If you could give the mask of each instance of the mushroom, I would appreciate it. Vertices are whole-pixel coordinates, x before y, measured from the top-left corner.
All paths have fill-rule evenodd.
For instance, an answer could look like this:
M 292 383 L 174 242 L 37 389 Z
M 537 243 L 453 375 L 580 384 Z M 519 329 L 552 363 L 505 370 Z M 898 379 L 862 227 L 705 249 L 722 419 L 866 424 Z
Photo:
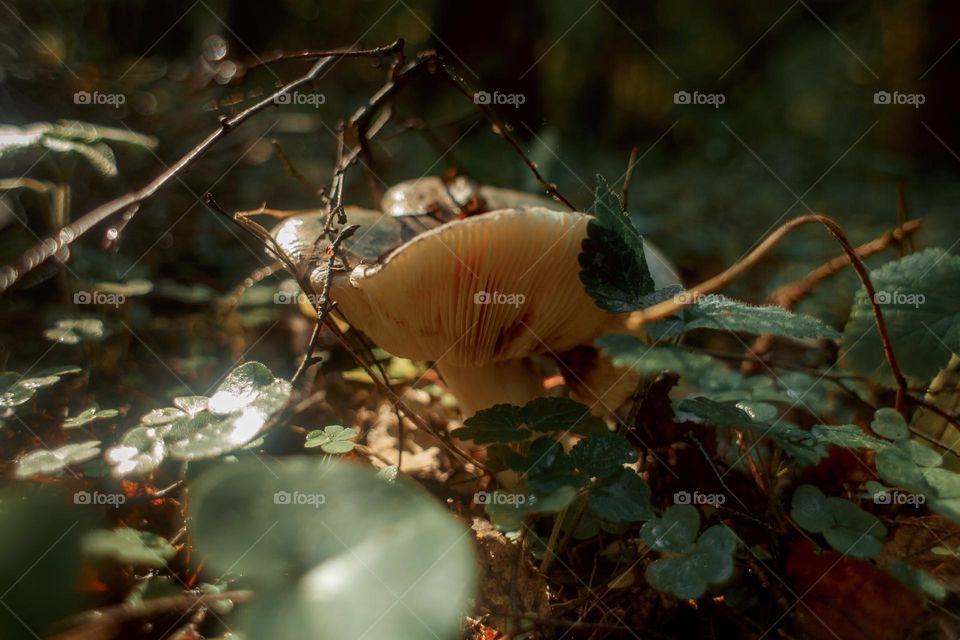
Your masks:
M 537 206 L 521 206 L 482 213 L 436 226 L 383 253 L 398 234 L 394 216 L 379 216 L 371 230 L 362 227 L 346 250 L 361 260 L 352 270 L 336 273 L 329 293 L 349 322 L 372 338 L 379 346 L 398 356 L 434 362 L 465 416 L 498 403 L 522 404 L 545 393 L 541 379 L 533 374 L 531 357 L 542 354 L 563 360 L 559 355 L 592 343 L 599 335 L 622 324 L 622 319 L 599 308 L 584 290 L 579 277 L 578 256 L 590 217 L 574 212 L 560 212 Z M 590 404 L 602 403 L 610 411 L 626 397 L 614 382 L 626 374 L 596 354 L 597 362 L 573 387 Z M 273 232 L 282 248 L 303 246 L 298 233 L 309 228 L 307 223 L 288 219 Z M 658 251 L 650 250 L 647 259 L 656 285 L 661 288 L 677 281 Z M 514 193 L 481 187 L 479 193 L 485 203 L 506 201 Z M 411 193 L 401 197 L 388 191 L 387 206 L 410 206 Z M 313 272 L 310 280 L 319 288 L 325 277 L 322 267 Z M 589 391 L 599 381 L 610 386 L 595 392 Z M 348 210 L 350 223 L 366 224 Z

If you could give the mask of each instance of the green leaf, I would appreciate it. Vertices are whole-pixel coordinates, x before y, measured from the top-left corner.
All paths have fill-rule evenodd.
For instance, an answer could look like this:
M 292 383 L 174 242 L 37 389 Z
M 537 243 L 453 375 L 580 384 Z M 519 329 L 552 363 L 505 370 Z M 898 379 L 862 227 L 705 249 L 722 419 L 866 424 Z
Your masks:
M 78 589 L 83 562 L 80 545 L 83 533 L 90 529 L 97 515 L 97 510 L 74 503 L 70 494 L 49 486 L 39 487 L 30 482 L 0 491 L 0 547 L 3 551 L 3 560 L 0 564 L 0 583 L 3 589 L 3 604 L 0 608 L 0 627 L 4 640 L 34 640 L 38 637 L 52 637 L 57 633 L 53 627 L 59 621 L 96 605 L 89 596 Z
M 699 298 L 682 310 L 683 323 L 681 332 L 697 329 L 711 329 L 758 334 L 769 334 L 800 339 L 817 338 L 835 339 L 840 337 L 839 333 L 817 318 L 795 313 L 777 306 L 757 306 L 731 299 L 719 294 L 712 294 Z
M 732 577 L 734 566 L 733 556 L 737 545 L 736 537 L 731 530 L 722 525 L 716 525 L 707 529 L 692 548 L 679 557 L 661 558 L 650 565 L 645 574 L 648 583 L 657 590 L 673 594 L 682 599 L 695 599 L 703 596 L 709 585 L 721 584 Z M 696 534 L 695 527 L 689 543 Z M 694 511 L 693 507 L 682 505 Z M 700 527 L 698 516 L 696 526 Z
M 756 422 L 752 416 L 734 404 L 716 402 L 705 397 L 700 396 L 684 398 L 678 405 L 678 411 L 693 417 L 696 422 L 717 426 L 739 428 L 752 428 L 756 426 Z
M 53 450 L 41 449 L 30 452 L 18 461 L 16 469 L 16 477 L 24 478 L 36 475 L 50 475 L 58 473 L 68 467 L 86 462 L 100 455 L 100 441 L 94 440 L 80 443 L 66 445 Z
M 583 404 L 567 398 L 555 397 L 546 397 L 532 400 L 525 405 L 522 411 L 523 420 L 532 431 L 539 432 L 569 432 L 586 434 L 606 429 L 602 420 L 590 413 L 590 408 Z
M 688 505 L 675 505 L 668 508 L 660 518 L 651 519 L 641 529 L 640 534 L 641 538 L 651 549 L 676 553 L 686 553 L 694 543 L 700 526 L 700 513 L 695 507 Z
M 793 492 L 790 517 L 802 528 L 813 533 L 821 533 L 833 527 L 835 522 L 832 512 L 827 508 L 826 497 L 817 487 L 810 485 L 802 485 Z
M 882 437 L 892 440 L 908 437 L 909 431 L 906 423 L 902 415 L 894 409 L 888 408 L 881 408 L 876 411 L 870 428 L 876 433 Z
M 603 177 L 598 174 L 593 214 L 593 218 L 589 221 L 579 257 L 580 278 L 587 292 L 598 306 L 614 313 L 622 313 L 642 308 L 645 297 L 654 291 L 655 285 L 646 261 L 642 238 L 623 209 L 618 196 L 610 188 Z
M 393 485 L 378 478 L 374 472 L 354 464 L 313 457 L 286 459 L 282 462 L 247 460 L 214 468 L 196 480 L 191 489 L 191 510 L 196 548 L 214 575 L 230 571 L 242 576 L 259 596 L 245 607 L 236 629 L 246 638 L 341 640 L 361 637 L 406 640 L 456 637 L 476 582 L 471 541 L 463 526 L 424 491 L 400 477 Z
M 866 434 L 858 425 L 816 425 L 811 431 L 812 435 L 819 441 L 847 448 L 864 448 L 874 450 L 878 450 L 888 447 L 890 444 Z
M 636 451 L 623 436 L 608 432 L 595 434 L 587 437 L 579 442 L 573 448 L 570 454 L 577 468 L 592 477 L 607 477 L 617 472 L 626 464 L 635 461 L 637 456 Z
M 707 582 L 700 574 L 696 565 L 690 557 L 685 556 L 677 558 L 665 558 L 654 561 L 645 571 L 645 578 L 649 585 L 659 591 L 673 594 L 683 600 L 695 599 L 700 597 L 707 591 Z
M 178 398 L 175 402 L 188 411 L 175 407 L 152 411 L 141 418 L 141 425 L 127 432 L 118 444 L 107 451 L 106 458 L 113 465 L 115 475 L 142 474 L 155 468 L 166 457 L 182 460 L 195 460 L 215 457 L 247 446 L 258 438 L 274 416 L 284 409 L 291 394 L 291 387 L 288 381 L 274 377 L 268 368 L 257 362 L 248 362 L 238 366 L 228 374 L 205 404 L 197 397 Z
M 102 320 L 89 318 L 70 318 L 56 321 L 54 327 L 48 329 L 43 332 L 43 337 L 59 343 L 72 345 L 92 341 L 100 341 L 110 334 Z
M 79 367 L 67 366 L 42 370 L 29 377 L 22 376 L 14 372 L 6 372 L 0 375 L 0 409 L 11 408 L 24 404 L 34 397 L 38 389 L 51 386 L 59 381 L 62 376 L 76 374 L 82 371 Z
M 710 584 L 722 583 L 730 579 L 734 568 L 733 555 L 737 545 L 737 539 L 733 532 L 727 527 L 723 525 L 714 525 L 706 530 L 700 537 L 690 556 L 699 574 Z
M 897 359 L 904 373 L 911 381 L 922 384 L 933 378 L 948 362 L 952 353 L 960 353 L 960 257 L 949 254 L 940 249 L 928 249 L 889 263 L 871 272 L 871 279 L 877 294 L 877 300 L 884 316 Z M 866 291 L 862 289 L 857 293 L 843 339 L 846 353 L 842 359 L 855 371 L 870 375 L 882 370 L 886 381 L 892 381 Z
M 650 502 L 651 492 L 645 482 L 631 469 L 621 469 L 614 475 L 604 479 L 602 483 L 588 491 L 588 501 L 591 511 L 602 520 L 613 523 L 630 523 L 650 519 L 654 516 Z
M 694 353 L 681 347 L 666 345 L 649 346 L 635 336 L 623 334 L 610 334 L 598 338 L 595 343 L 607 357 L 611 358 L 616 366 L 632 368 L 642 376 L 647 377 L 655 375 L 667 370 L 676 372 L 693 381 L 708 375 L 715 377 L 722 377 L 731 373 L 729 369 L 715 359 L 705 355 Z
M 948 593 L 944 585 L 931 575 L 925 571 L 917 569 L 902 561 L 893 561 L 886 567 L 889 573 L 922 598 L 940 602 L 945 599 Z
M 94 421 L 112 418 L 119 415 L 119 411 L 112 409 L 99 409 L 94 405 L 85 410 L 76 416 L 66 419 L 62 426 L 66 429 L 77 428 Z
M 377 477 L 390 483 L 394 483 L 396 481 L 399 474 L 399 467 L 396 465 L 389 465 L 377 471 Z
M 308 433 L 304 447 L 309 448 L 320 447 L 326 454 L 342 454 L 352 451 L 355 446 L 355 440 L 358 434 L 356 430 L 352 428 L 348 428 L 338 425 L 330 425 L 321 430 L 315 430 Z
M 113 530 L 96 530 L 88 532 L 82 540 L 82 550 L 85 556 L 92 559 L 106 559 L 122 564 L 129 564 L 140 567 L 163 568 L 169 560 L 175 556 L 177 551 L 166 539 L 155 534 L 124 527 Z
M 524 421 L 523 410 L 519 407 L 507 404 L 500 404 L 481 410 L 471 417 L 465 420 L 463 427 L 452 432 L 455 437 L 465 440 L 472 440 L 478 444 L 504 443 L 525 441 L 532 436 L 532 432 L 525 428 L 521 427 Z
M 852 502 L 841 498 L 827 497 L 817 488 L 811 485 L 802 485 L 795 490 L 792 500 L 791 517 L 801 528 L 814 533 L 821 533 L 832 547 L 843 554 L 859 558 L 875 557 L 882 549 L 882 541 L 887 533 L 886 529 L 876 517 L 864 511 Z
M 582 487 L 586 482 L 584 478 L 576 474 L 573 460 L 565 453 L 562 445 L 548 436 L 543 436 L 533 442 L 527 455 L 514 454 L 508 461 L 509 468 L 522 474 L 521 479 L 525 481 L 530 490 L 539 494 L 550 494 L 564 486 Z
M 886 536 L 887 531 L 878 518 L 864 511 L 850 501 L 839 498 L 828 498 L 827 507 L 832 514 L 837 525 L 823 532 L 824 536 L 833 548 L 846 555 L 859 558 L 868 558 L 877 556 L 883 549 L 882 541 Z

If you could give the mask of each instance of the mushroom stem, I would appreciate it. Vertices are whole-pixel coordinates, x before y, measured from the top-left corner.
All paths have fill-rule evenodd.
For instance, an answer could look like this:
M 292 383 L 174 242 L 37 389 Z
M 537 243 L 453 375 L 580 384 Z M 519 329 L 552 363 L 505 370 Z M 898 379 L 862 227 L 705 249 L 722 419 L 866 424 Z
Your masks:
M 470 417 L 478 411 L 500 403 L 504 403 L 522 406 L 531 400 L 546 395 L 541 379 L 534 371 L 530 358 L 518 359 L 494 362 L 478 366 L 461 366 L 442 361 L 436 363 L 437 368 L 451 393 L 457 398 L 464 418 Z

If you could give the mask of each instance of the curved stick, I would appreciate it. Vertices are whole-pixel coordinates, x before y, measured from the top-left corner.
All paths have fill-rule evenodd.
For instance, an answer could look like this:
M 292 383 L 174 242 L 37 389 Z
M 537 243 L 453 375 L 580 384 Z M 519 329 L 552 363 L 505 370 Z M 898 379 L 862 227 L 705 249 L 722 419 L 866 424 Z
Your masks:
M 840 245 L 863 284 L 874 315 L 885 356 L 897 385 L 895 407 L 897 411 L 902 412 L 907 393 L 907 382 L 897 361 L 884 317 L 875 296 L 875 291 L 864 263 L 843 232 L 839 224 L 829 217 L 817 214 L 809 214 L 791 220 L 779 227 L 743 259 L 719 274 L 670 299 L 643 310 L 631 313 L 626 322 L 628 330 L 636 331 L 648 323 L 666 318 L 692 303 L 698 298 L 721 289 L 755 266 L 761 258 L 794 229 L 810 223 L 819 223 L 825 227 Z

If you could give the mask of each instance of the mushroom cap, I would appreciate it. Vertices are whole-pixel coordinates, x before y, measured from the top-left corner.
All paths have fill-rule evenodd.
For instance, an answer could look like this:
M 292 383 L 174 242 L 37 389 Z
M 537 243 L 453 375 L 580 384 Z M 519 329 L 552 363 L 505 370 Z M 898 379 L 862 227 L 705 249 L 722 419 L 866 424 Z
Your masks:
M 379 212 L 355 207 L 344 207 L 349 223 L 361 225 L 359 230 L 344 241 L 342 246 L 346 253 L 360 261 L 375 261 L 414 235 L 405 233 L 404 227 L 396 220 Z M 323 257 L 321 252 L 316 254 L 314 249 L 317 238 L 321 237 L 327 214 L 327 209 L 308 210 L 286 218 L 271 230 L 271 234 L 279 246 L 296 265 L 313 258 Z M 318 248 L 322 251 L 328 244 L 324 240 Z
M 579 345 L 589 344 L 608 327 L 612 316 L 593 302 L 580 283 L 578 257 L 590 218 L 582 214 L 535 207 L 494 211 L 451 222 L 415 237 L 375 264 L 360 264 L 349 274 L 336 275 L 331 295 L 350 322 L 391 353 L 410 358 L 446 362 L 455 367 L 482 366 L 494 362 L 562 352 Z M 671 283 L 658 281 L 658 287 Z

